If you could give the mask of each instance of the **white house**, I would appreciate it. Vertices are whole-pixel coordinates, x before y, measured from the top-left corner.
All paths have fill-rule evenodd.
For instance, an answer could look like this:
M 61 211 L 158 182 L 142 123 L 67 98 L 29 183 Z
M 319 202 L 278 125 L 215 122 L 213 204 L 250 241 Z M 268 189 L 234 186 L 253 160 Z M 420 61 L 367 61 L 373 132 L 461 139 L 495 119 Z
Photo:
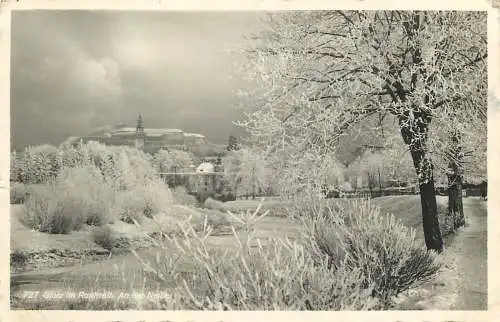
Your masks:
M 197 167 L 196 172 L 201 173 L 214 173 L 214 166 L 212 163 L 204 162 Z

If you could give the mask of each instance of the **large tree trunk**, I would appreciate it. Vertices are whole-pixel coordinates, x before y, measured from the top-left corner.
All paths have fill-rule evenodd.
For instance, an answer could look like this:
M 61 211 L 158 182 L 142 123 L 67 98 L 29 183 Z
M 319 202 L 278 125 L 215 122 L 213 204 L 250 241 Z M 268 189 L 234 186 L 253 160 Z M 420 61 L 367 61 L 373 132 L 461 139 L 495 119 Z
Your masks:
M 404 115 L 399 118 L 400 127 L 403 140 L 408 145 L 412 158 L 413 163 L 417 173 L 421 202 L 423 229 L 426 246 L 428 250 L 434 250 L 441 253 L 443 249 L 443 242 L 438 219 L 437 204 L 436 195 L 433 172 L 433 166 L 431 161 L 426 154 L 425 144 L 427 139 L 428 125 L 430 122 L 430 117 L 423 113 L 414 113 L 414 117 L 410 118 L 409 115 Z
M 460 139 L 459 133 L 456 131 L 451 136 L 451 142 L 449 152 L 452 160 L 449 164 L 449 171 L 447 175 L 448 179 L 448 217 L 451 221 L 453 230 L 465 225 L 465 218 L 463 209 L 462 190 L 463 179 L 462 176 L 461 165 L 463 161 L 462 149 L 459 143 Z
M 424 236 L 427 249 L 442 252 L 443 248 L 443 242 L 438 219 L 437 204 L 433 172 L 433 167 L 431 162 L 422 151 L 411 151 L 413 162 L 419 166 L 415 166 L 419 181 L 419 185 L 422 213 Z

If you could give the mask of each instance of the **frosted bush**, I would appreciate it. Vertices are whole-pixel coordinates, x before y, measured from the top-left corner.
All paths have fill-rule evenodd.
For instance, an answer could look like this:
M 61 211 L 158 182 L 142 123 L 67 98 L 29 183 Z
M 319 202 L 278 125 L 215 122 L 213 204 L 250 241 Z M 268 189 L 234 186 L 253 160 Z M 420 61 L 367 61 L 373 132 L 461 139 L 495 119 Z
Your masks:
M 178 186 L 174 188 L 173 187 L 172 192 L 173 198 L 175 202 L 175 203 L 188 206 L 193 206 L 193 207 L 197 205 L 197 201 L 195 196 L 189 194 L 187 190 L 184 186 Z
M 317 247 L 330 258 L 330 265 L 337 266 L 346 265 L 354 269 L 360 269 L 365 277 L 362 281 L 365 285 L 374 285 L 373 293 L 385 307 L 389 306 L 393 297 L 433 277 L 440 267 L 436 254 L 427 250 L 415 237 L 415 231 L 403 225 L 391 214 L 381 214 L 380 209 L 368 201 L 352 201 L 344 204 L 337 204 L 334 211 L 321 211 L 310 223 Z
M 216 210 L 225 211 L 225 204 L 222 202 L 209 197 L 209 198 L 206 199 L 203 204 L 203 207 L 207 209 L 212 209 Z
M 31 227 L 43 232 L 54 233 L 67 233 L 81 228 L 83 224 L 101 225 L 113 220 L 109 211 L 109 203 L 113 196 L 113 191 L 105 185 L 102 176 L 97 168 L 89 166 L 64 169 L 56 179 L 40 186 L 32 187 L 25 201 L 25 212 L 23 220 L 27 226 Z
M 326 255 L 319 261 L 306 246 L 288 240 L 272 238 L 264 244 L 254 237 L 253 225 L 265 215 L 258 215 L 260 207 L 255 212 L 234 216 L 236 220 L 243 221 L 244 231 L 236 232 L 233 228 L 234 247 L 229 249 L 218 248 L 207 244 L 207 238 L 212 232 L 212 228 L 206 224 L 204 230 L 198 234 L 191 226 L 183 230 L 183 237 L 168 238 L 160 245 L 164 249 L 153 264 L 142 260 L 146 271 L 167 285 L 175 284 L 174 301 L 156 302 L 153 308 L 172 309 L 235 310 L 365 310 L 377 308 L 378 300 L 372 296 L 372 288 L 359 282 L 366 279 L 361 269 L 352 269 L 347 266 L 337 269 L 328 266 Z M 189 273 L 185 273 L 188 266 Z
M 20 218 L 25 225 L 36 230 L 53 234 L 68 234 L 73 230 L 78 229 L 83 225 L 86 219 L 81 211 L 82 199 L 74 199 L 75 195 L 70 195 L 66 192 L 59 189 L 53 184 L 44 184 L 33 188 L 30 194 L 25 201 L 25 209 Z
M 140 222 L 144 216 L 150 218 L 157 213 L 164 211 L 168 211 L 172 206 L 173 202 L 172 194 L 166 185 L 159 181 L 152 181 L 143 185 L 136 185 L 133 189 L 120 191 L 116 197 L 113 211 L 116 217 L 125 222 L 132 223 L 135 221 Z
M 10 203 L 13 204 L 20 204 L 24 202 L 26 196 L 27 190 L 27 188 L 25 184 L 16 182 L 11 182 L 10 185 Z

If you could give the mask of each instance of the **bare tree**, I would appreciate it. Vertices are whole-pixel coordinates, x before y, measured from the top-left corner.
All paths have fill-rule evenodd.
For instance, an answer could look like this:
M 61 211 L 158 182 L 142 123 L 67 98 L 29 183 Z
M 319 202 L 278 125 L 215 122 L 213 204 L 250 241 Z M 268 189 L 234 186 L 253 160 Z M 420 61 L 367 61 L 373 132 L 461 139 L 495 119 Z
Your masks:
M 421 201 L 425 241 L 428 249 L 442 251 L 443 245 L 438 221 L 434 179 L 434 167 L 428 145 L 431 121 L 435 118 L 445 119 L 450 105 L 456 102 L 480 100 L 487 94 L 482 82 L 486 77 L 487 65 L 486 12 L 402 11 L 312 11 L 308 12 L 283 12 L 271 14 L 267 23 L 267 29 L 255 40 L 255 46 L 246 50 L 250 58 L 247 66 L 251 76 L 263 86 L 247 93 L 255 105 L 240 124 L 246 128 L 255 140 L 267 144 L 269 151 L 292 150 L 291 159 L 298 159 L 307 151 L 319 157 L 335 150 L 336 143 L 346 129 L 372 115 L 379 113 L 391 114 L 397 119 L 401 136 L 409 150 L 418 179 Z

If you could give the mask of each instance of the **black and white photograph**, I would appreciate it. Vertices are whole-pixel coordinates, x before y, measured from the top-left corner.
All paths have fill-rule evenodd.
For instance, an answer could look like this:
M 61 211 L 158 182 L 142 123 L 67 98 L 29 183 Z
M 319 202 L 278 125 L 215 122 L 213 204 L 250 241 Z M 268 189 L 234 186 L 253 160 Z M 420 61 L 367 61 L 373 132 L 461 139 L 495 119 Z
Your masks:
M 488 175 L 487 166 L 488 112 L 489 11 L 481 10 L 172 10 L 12 10 L 10 20 L 10 180 L 4 179 L 10 190 L 10 310 L 162 311 L 170 310 L 213 311 L 488 311 Z

